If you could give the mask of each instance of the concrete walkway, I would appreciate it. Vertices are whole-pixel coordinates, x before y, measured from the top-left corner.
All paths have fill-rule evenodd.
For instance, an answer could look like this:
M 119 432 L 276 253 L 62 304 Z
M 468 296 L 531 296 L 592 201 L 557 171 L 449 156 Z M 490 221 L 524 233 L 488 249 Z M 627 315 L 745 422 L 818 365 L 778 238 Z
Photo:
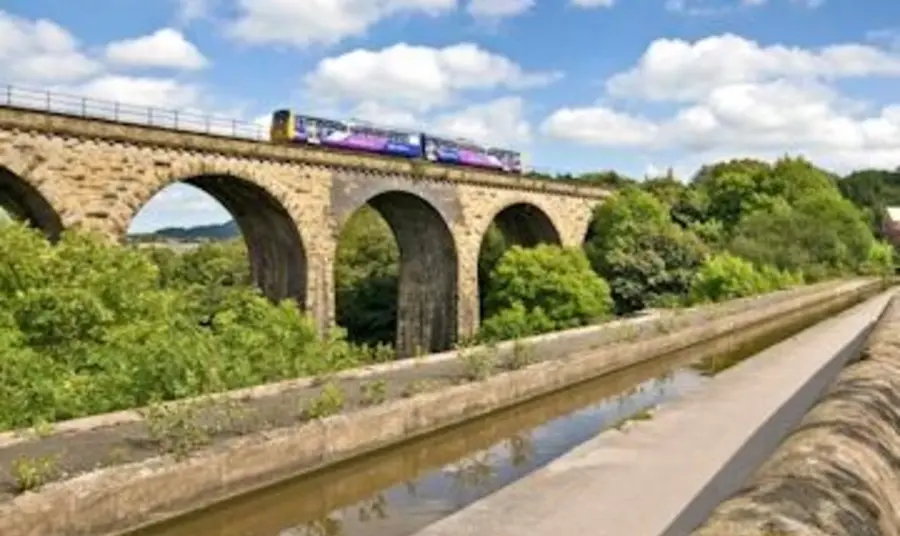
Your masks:
M 660 409 L 652 420 L 633 423 L 622 431 L 607 432 L 583 444 L 542 469 L 421 531 L 415 536 L 683 536 L 705 520 L 717 504 L 736 491 L 801 418 L 844 365 L 859 349 L 867 333 L 887 304 L 894 291 L 888 291 L 772 347 L 740 365 L 719 375 L 709 386 Z

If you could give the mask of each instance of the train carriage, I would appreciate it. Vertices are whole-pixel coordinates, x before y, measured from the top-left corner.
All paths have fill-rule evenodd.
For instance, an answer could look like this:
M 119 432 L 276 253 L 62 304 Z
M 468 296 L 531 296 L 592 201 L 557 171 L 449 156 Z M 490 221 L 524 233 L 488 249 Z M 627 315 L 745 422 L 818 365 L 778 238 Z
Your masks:
M 273 113 L 270 136 L 273 143 L 305 143 L 358 151 L 396 156 L 413 159 L 424 159 L 439 163 L 498 170 L 513 173 L 522 173 L 521 156 L 519 152 L 498 148 L 485 148 L 470 140 L 442 138 L 423 133 L 380 126 L 358 120 L 342 121 L 296 114 L 289 110 L 278 110 Z

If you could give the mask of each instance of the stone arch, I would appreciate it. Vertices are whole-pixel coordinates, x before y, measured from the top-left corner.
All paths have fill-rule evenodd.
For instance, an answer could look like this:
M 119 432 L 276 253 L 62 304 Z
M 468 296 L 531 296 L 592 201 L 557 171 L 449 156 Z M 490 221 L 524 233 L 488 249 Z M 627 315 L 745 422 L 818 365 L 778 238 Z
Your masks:
M 295 299 L 302 307 L 307 308 L 308 268 L 306 244 L 301 229 L 293 215 L 296 209 L 287 190 L 275 181 L 246 169 L 232 169 L 228 167 L 188 166 L 159 176 L 128 203 L 128 216 L 117 223 L 119 238 L 124 240 L 129 225 L 138 212 L 160 191 L 175 183 L 185 183 L 200 189 L 218 201 L 234 219 L 244 239 L 247 248 L 253 281 L 270 300 Z
M 419 195 L 400 190 L 387 190 L 369 197 L 365 202 L 381 215 L 393 232 L 399 249 L 400 259 L 397 317 L 396 349 L 398 357 L 408 357 L 420 352 L 434 353 L 451 348 L 457 338 L 458 294 L 458 254 L 454 237 L 445 217 L 436 207 Z M 348 213 L 348 219 L 356 209 Z
M 533 247 L 543 243 L 554 244 L 562 244 L 561 233 L 546 211 L 532 203 L 524 202 L 516 202 L 502 207 L 494 216 L 491 221 L 497 226 L 507 239 L 516 245 L 527 247 Z
M 545 210 L 533 203 L 522 201 L 514 201 L 498 208 L 481 233 L 477 248 L 477 274 L 474 288 L 476 307 L 480 319 L 487 313 L 484 299 L 489 274 L 504 249 L 494 242 L 493 247 L 489 247 L 491 228 L 491 224 L 495 225 L 502 235 L 505 247 L 516 245 L 529 248 L 542 244 L 563 245 L 563 238 L 561 232 Z
M 64 228 L 62 218 L 51 202 L 41 191 L 22 176 L 7 167 L 0 165 L 0 206 L 4 209 L 15 219 L 26 222 L 32 227 L 41 230 L 50 241 L 54 242 L 58 240 Z

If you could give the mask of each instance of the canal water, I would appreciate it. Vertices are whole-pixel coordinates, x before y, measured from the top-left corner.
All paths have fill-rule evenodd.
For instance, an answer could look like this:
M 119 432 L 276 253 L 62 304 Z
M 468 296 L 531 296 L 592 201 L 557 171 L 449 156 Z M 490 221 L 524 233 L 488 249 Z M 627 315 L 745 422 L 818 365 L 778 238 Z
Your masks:
M 621 426 L 629 420 L 652 419 L 651 407 L 671 401 L 714 380 L 714 374 L 835 313 L 836 308 L 814 315 L 799 315 L 775 332 L 763 325 L 744 332 L 740 339 L 725 337 L 593 380 L 491 415 L 216 505 L 205 510 L 132 533 L 136 536 L 407 536 L 538 469 L 602 431 Z

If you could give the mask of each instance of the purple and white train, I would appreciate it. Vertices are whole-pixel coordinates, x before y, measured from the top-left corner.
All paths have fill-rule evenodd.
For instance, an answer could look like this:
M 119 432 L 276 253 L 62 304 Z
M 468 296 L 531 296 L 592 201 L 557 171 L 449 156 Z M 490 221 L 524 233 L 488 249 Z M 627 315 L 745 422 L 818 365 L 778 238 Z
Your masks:
M 270 136 L 274 143 L 305 143 L 365 152 L 397 156 L 412 159 L 423 159 L 434 162 L 489 169 L 518 174 L 523 172 L 522 157 L 519 152 L 497 148 L 486 148 L 469 141 L 445 139 L 418 132 L 380 127 L 362 123 L 339 121 L 295 114 L 289 110 L 279 110 L 273 113 Z

